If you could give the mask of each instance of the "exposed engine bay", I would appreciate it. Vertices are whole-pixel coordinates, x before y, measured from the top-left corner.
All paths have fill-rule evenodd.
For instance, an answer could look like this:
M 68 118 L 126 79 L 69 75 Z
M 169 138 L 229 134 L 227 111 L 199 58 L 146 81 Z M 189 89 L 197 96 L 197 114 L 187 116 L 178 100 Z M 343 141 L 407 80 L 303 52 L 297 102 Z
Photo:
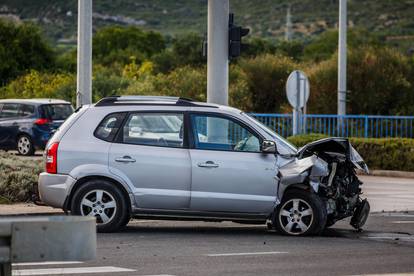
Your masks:
M 281 178 L 281 184 L 279 190 L 279 194 L 283 193 L 283 190 L 294 183 L 304 183 L 308 181 L 310 186 L 326 204 L 327 219 L 326 226 L 328 227 L 332 225 L 337 221 L 347 217 L 352 217 L 351 224 L 354 228 L 359 229 L 365 224 L 368 216 L 370 207 L 366 199 L 362 199 L 361 185 L 363 184 L 358 178 L 356 174 L 357 169 L 369 173 L 368 167 L 359 154 L 345 138 L 326 138 L 309 144 L 299 149 L 295 161 L 280 168 Z

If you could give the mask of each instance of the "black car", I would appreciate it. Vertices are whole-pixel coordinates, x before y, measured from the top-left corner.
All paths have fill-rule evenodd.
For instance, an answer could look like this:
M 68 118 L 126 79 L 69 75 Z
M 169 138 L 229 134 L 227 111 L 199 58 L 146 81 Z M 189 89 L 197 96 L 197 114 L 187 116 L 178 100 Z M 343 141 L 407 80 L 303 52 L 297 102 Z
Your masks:
M 73 108 L 70 103 L 62 100 L 46 99 L 9 99 L 5 100 L 0 100 L 0 149 L 7 150 L 17 150 L 22 155 L 33 155 L 35 150 L 39 149 L 43 150 L 52 134 L 73 112 Z

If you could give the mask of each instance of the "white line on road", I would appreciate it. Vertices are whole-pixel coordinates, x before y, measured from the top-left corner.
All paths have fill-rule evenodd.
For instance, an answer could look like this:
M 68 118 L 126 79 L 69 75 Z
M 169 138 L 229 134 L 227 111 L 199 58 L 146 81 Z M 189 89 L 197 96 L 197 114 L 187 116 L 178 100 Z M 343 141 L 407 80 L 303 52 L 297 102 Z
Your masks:
M 136 270 L 110 266 L 104 266 L 102 267 L 87 267 L 65 268 L 60 268 L 38 269 L 33 269 L 15 270 L 11 271 L 13 276 L 19 276 L 48 275 L 54 275 L 77 274 L 81 274 L 100 273 L 104 273 L 127 272 L 132 272 Z
M 369 274 L 353 275 L 356 276 L 414 276 L 414 273 L 387 273 L 383 274 Z
M 229 256 L 241 256 L 258 255 L 265 255 L 282 254 L 286 254 L 289 252 L 281 252 L 276 251 L 272 252 L 255 252 L 237 253 L 229 253 L 211 254 L 206 254 L 206 256 L 211 257 Z
M 57 262 L 53 262 L 54 261 L 50 262 L 34 262 L 16 263 L 11 264 L 14 266 L 39 266 L 56 265 L 65 265 L 76 264 L 80 264 L 84 262 L 74 261 Z
M 410 224 L 414 223 L 414 221 L 392 221 L 392 223 L 399 224 Z

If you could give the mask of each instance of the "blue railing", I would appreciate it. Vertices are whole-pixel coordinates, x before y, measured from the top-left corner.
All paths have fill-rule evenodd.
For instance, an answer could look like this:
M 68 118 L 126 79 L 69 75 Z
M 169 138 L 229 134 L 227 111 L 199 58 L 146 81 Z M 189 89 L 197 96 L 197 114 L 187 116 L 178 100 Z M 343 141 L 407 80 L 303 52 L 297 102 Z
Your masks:
M 389 116 L 367 115 L 347 115 L 343 116 L 333 115 L 328 115 L 308 114 L 301 117 L 303 125 L 302 133 L 318 133 L 330 136 L 351 137 L 379 138 L 392 137 L 414 138 L 414 116 Z M 292 114 L 259 114 L 257 113 L 252 115 L 284 137 L 291 136 L 293 132 L 292 123 Z

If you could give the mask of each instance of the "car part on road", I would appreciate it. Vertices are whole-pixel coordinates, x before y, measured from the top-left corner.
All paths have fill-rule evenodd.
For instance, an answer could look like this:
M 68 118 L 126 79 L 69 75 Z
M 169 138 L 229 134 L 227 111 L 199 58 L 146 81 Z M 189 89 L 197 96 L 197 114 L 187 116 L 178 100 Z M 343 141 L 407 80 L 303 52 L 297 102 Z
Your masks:
M 367 200 L 365 199 L 363 200 L 358 202 L 356 208 L 352 217 L 350 223 L 355 229 L 360 230 L 365 224 L 368 218 L 368 217 L 370 210 L 370 206 Z

